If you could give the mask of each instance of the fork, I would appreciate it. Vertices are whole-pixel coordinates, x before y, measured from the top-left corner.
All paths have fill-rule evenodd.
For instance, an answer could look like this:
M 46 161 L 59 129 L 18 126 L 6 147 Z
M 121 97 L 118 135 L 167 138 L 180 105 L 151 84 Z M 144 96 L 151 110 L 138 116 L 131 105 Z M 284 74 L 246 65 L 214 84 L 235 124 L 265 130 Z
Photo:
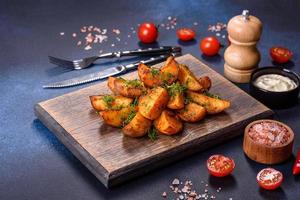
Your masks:
M 66 60 L 59 58 L 51 56 L 48 56 L 49 58 L 50 63 L 63 67 L 78 70 L 86 68 L 92 65 L 96 60 L 104 58 L 117 58 L 125 56 L 148 56 L 166 54 L 181 52 L 181 48 L 176 46 L 161 46 L 163 47 L 155 48 L 139 49 L 128 51 L 121 51 L 102 54 L 101 54 L 97 56 L 88 57 L 77 60 L 69 61 L 71 60 Z

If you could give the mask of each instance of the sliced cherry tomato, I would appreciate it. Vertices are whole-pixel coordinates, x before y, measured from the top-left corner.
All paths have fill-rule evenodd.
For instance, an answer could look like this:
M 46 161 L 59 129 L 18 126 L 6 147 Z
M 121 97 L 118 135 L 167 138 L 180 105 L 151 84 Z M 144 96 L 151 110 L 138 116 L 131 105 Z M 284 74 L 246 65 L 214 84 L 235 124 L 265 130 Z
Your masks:
M 300 174 L 300 150 L 299 148 L 298 152 L 293 168 L 293 175 L 297 175 Z
M 182 40 L 183 41 L 189 41 L 194 39 L 196 34 L 195 31 L 189 28 L 182 28 L 177 30 L 177 35 L 178 39 Z
M 289 61 L 293 55 L 293 54 L 289 49 L 282 47 L 272 47 L 270 50 L 270 55 L 275 62 L 280 63 L 285 63 Z
M 257 174 L 257 180 L 259 185 L 263 188 L 267 190 L 274 190 L 278 188 L 282 184 L 283 180 L 283 174 L 279 171 L 276 170 L 272 168 L 266 168 L 262 170 Z
M 217 54 L 218 54 L 220 47 L 220 43 L 217 38 L 213 37 L 207 37 L 203 39 L 200 44 L 200 48 L 203 53 L 204 54 L 208 56 L 213 56 Z
M 158 36 L 158 32 L 157 28 L 154 23 L 144 23 L 140 25 L 138 31 L 138 36 L 141 42 L 146 43 L 151 43 L 155 42 Z
M 233 170 L 235 166 L 234 160 L 228 157 L 221 155 L 212 155 L 207 161 L 207 167 L 210 174 L 217 177 L 223 177 L 229 175 Z

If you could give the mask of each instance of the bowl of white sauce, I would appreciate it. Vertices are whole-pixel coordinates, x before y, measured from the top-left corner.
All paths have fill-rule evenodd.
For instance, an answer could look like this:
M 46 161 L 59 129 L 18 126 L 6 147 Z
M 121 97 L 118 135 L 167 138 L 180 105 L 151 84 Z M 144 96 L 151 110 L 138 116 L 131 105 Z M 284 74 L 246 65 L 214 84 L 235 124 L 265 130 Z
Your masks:
M 250 94 L 255 98 L 271 108 L 283 108 L 292 106 L 298 102 L 299 90 L 300 79 L 298 74 L 294 72 L 287 69 L 276 67 L 264 67 L 256 70 L 252 73 L 250 81 Z

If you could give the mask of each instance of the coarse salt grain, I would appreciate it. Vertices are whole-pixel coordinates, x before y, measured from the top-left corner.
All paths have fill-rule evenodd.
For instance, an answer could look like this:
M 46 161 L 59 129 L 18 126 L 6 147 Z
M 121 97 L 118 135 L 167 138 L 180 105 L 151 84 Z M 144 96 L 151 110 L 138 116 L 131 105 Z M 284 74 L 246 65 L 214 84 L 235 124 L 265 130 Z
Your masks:
M 62 37 L 65 33 L 64 32 L 60 32 L 60 34 Z
M 93 48 L 89 45 L 88 45 L 83 49 L 88 50 L 92 49 Z
M 75 37 L 78 35 L 75 33 L 73 33 L 72 36 Z

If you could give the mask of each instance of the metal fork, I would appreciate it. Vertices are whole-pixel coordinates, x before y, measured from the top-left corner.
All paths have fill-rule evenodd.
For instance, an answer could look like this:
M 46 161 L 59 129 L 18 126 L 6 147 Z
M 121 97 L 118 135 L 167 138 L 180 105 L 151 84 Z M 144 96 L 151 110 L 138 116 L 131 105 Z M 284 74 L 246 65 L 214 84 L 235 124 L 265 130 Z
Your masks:
M 155 48 L 139 49 L 128 51 L 121 51 L 109 53 L 102 54 L 97 56 L 88 57 L 77 60 L 69 61 L 71 60 L 66 60 L 59 58 L 51 56 L 49 56 L 49 59 L 50 63 L 60 66 L 72 69 L 74 69 L 78 70 L 86 68 L 90 66 L 97 60 L 103 58 L 118 58 L 124 56 L 148 56 L 165 54 L 169 54 L 175 52 L 181 52 L 181 48 L 176 46 L 162 46 L 164 47 Z

